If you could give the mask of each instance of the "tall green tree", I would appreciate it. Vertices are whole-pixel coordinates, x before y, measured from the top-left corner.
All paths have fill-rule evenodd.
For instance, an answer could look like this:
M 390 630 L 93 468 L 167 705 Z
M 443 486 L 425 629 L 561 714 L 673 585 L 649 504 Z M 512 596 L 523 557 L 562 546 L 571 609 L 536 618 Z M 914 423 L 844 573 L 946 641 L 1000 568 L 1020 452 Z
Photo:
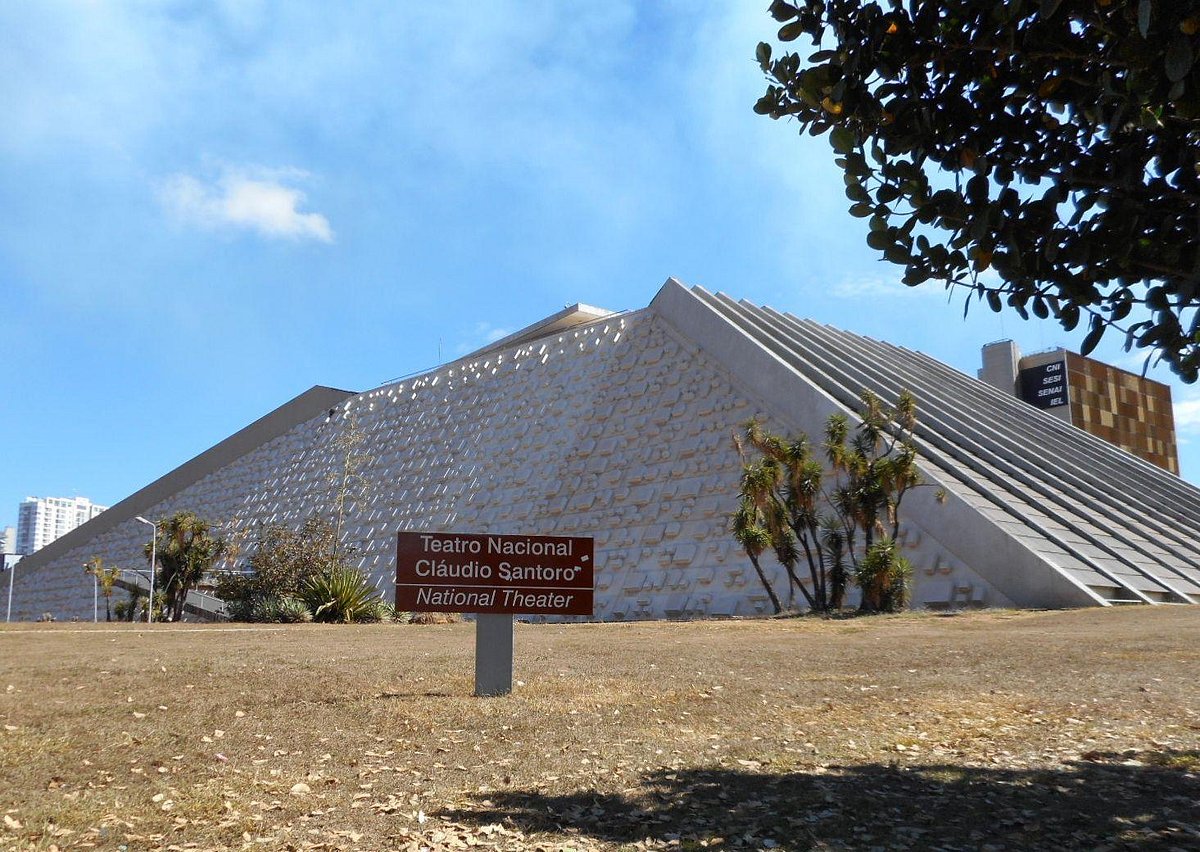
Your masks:
M 1081 350 L 1089 353 L 1109 327 L 1125 332 L 1125 347 L 1138 346 L 1160 357 L 1187 383 L 1200 373 L 1200 35 L 1200 0 L 944 0 L 940 2 L 844 0 L 775 0 L 770 7 L 781 41 L 810 40 L 815 51 L 777 53 L 761 42 L 756 55 L 770 85 L 754 109 L 773 118 L 793 118 L 811 135 L 827 135 L 844 174 L 850 214 L 869 220 L 868 245 L 904 269 L 903 282 L 911 287 L 930 280 L 964 288 L 995 311 L 1010 309 L 1022 316 L 1055 317 L 1066 329 L 1089 325 Z
M 188 595 L 224 555 L 227 545 L 223 539 L 213 534 L 211 523 L 188 511 L 181 511 L 157 522 L 156 554 L 158 566 L 156 586 L 165 597 L 164 613 L 173 621 L 180 621 Z M 146 555 L 150 557 L 151 549 L 148 544 L 145 549 Z
M 761 565 L 760 556 L 770 548 L 785 569 L 789 585 L 789 608 L 798 589 L 811 611 L 828 612 L 842 608 L 849 583 L 854 582 L 861 588 L 863 611 L 886 611 L 904 607 L 910 566 L 898 553 L 894 543 L 899 531 L 901 503 L 909 490 L 922 482 L 916 463 L 916 400 L 905 390 L 891 408 L 876 394 L 864 390 L 855 427 L 844 413 L 831 415 L 827 422 L 823 446 L 825 463 L 818 459 L 806 435 L 787 438 L 771 433 L 756 419 L 746 424 L 736 442 L 744 462 L 738 506 L 731 519 L 734 537 L 747 553 L 777 612 L 783 608 Z M 799 575 L 807 567 L 807 576 L 803 582 Z

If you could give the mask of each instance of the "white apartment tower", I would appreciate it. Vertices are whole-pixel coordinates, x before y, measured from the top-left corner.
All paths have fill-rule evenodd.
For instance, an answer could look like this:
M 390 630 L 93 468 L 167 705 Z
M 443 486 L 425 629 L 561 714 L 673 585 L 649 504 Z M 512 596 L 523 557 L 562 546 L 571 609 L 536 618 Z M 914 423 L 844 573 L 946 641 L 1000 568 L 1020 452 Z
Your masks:
M 87 498 L 42 498 L 30 497 L 20 503 L 16 542 L 16 553 L 23 555 L 29 555 L 91 519 L 107 508 L 93 503 Z

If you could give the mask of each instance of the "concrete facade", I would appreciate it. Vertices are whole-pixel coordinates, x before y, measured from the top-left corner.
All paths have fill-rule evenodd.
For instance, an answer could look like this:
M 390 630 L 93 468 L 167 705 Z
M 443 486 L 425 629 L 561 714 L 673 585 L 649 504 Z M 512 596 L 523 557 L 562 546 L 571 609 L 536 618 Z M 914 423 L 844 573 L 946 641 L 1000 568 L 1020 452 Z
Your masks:
M 159 518 L 185 508 L 220 524 L 225 533 L 246 542 L 259 522 L 298 525 L 312 515 L 330 516 L 349 452 L 359 475 L 347 501 L 343 540 L 359 547 L 359 565 L 390 598 L 396 531 L 441 530 L 522 534 L 590 535 L 596 538 L 596 618 L 605 620 L 745 616 L 769 612 L 769 603 L 750 565 L 728 532 L 742 465 L 730 438 L 741 423 L 760 415 L 776 430 L 820 435 L 828 414 L 849 409 L 864 386 L 892 399 L 901 387 L 915 391 L 922 420 L 920 468 L 932 487 L 915 490 L 904 504 L 903 548 L 916 567 L 914 606 L 948 607 L 980 605 L 1057 606 L 1104 605 L 1116 601 L 1200 603 L 1199 517 L 1153 518 L 1094 499 L 1096 474 L 1079 470 L 1107 464 L 1102 476 L 1146 478 L 1149 465 L 1130 470 L 1092 444 L 1082 447 L 1060 422 L 924 356 L 683 286 L 672 279 L 646 309 L 619 315 L 578 305 L 450 365 L 361 394 L 316 387 L 17 566 L 14 618 L 88 616 L 92 597 L 79 566 L 94 554 L 117 566 L 143 568 L 146 530 L 133 515 Z M 1054 488 L 1036 473 L 1042 448 L 1060 446 L 1072 463 L 1058 466 Z M 1199 505 L 1197 490 L 1158 470 L 1177 500 Z M 977 416 L 993 409 L 1010 420 L 993 428 Z M 947 400 L 946 385 L 967 399 Z M 770 565 L 782 589 L 783 569 Z

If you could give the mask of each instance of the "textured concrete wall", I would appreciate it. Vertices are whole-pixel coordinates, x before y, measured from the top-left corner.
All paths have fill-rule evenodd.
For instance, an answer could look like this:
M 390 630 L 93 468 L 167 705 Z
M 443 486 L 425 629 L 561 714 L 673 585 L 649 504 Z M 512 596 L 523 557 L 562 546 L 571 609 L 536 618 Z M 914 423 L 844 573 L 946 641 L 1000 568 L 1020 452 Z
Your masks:
M 338 438 L 354 430 L 364 438 L 356 453 L 362 483 L 351 488 L 343 539 L 360 547 L 360 565 L 390 598 L 396 533 L 400 529 L 587 535 L 597 538 L 596 616 L 602 620 L 749 615 L 769 612 L 769 602 L 750 565 L 728 535 L 727 518 L 735 500 L 741 464 L 730 437 L 751 416 L 765 412 L 774 428 L 792 430 L 753 389 L 741 393 L 733 376 L 648 308 L 443 369 L 344 400 L 331 416 L 317 415 L 144 510 L 153 519 L 186 509 L 222 524 L 227 533 L 249 542 L 256 522 L 299 524 L 314 513 L 330 517 L 346 455 Z M 92 617 L 92 585 L 80 566 L 94 554 L 117 566 L 143 566 L 147 527 L 129 520 L 17 577 L 13 617 Z M 1009 604 L 928 532 L 911 523 L 905 525 L 905 552 L 917 566 L 914 602 L 936 605 Z M 783 570 L 775 568 L 775 580 L 782 593 Z

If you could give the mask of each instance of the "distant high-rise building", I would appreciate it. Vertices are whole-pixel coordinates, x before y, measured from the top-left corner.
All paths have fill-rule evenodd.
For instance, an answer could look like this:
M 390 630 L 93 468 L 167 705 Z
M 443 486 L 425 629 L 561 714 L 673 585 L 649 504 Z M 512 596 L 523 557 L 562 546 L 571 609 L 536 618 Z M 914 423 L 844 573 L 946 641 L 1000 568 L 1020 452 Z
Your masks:
M 984 346 L 980 379 L 1056 416 L 1145 460 L 1178 475 L 1179 469 L 1170 386 L 1060 348 L 1023 356 L 1014 341 L 1004 340 Z
M 29 555 L 96 516 L 109 507 L 93 504 L 88 498 L 43 498 L 29 497 L 20 504 L 16 540 L 16 554 Z

